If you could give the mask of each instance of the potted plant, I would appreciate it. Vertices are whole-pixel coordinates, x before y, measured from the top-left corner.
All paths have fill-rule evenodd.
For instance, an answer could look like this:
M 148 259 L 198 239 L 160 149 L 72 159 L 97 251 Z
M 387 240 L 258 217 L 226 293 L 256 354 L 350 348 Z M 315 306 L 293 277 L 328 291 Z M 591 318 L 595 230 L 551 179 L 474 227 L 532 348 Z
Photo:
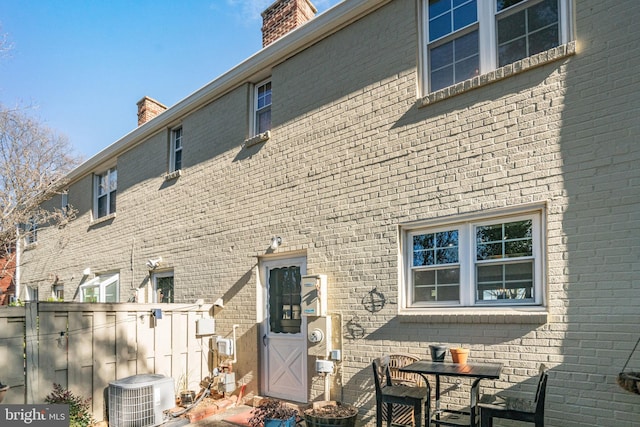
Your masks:
M 462 348 L 458 347 L 460 348 L 451 348 L 450 350 L 453 362 L 456 363 L 465 364 L 467 361 L 469 350 L 468 348 Z
M 448 348 L 444 345 L 430 345 L 431 359 L 435 362 L 443 362 Z
M 249 427 L 295 427 L 299 413 L 297 409 L 278 400 L 272 399 L 264 399 L 251 412 L 252 416 L 248 421 Z
M 323 401 L 319 402 L 314 402 L 312 406 L 303 411 L 304 419 L 307 427 L 325 427 L 329 426 L 350 427 L 354 427 L 358 412 L 357 408 L 351 405 L 333 401 Z
M 189 389 L 189 373 L 185 372 L 179 377 L 178 383 L 180 403 L 181 406 L 185 407 L 193 403 L 195 396 L 195 391 Z

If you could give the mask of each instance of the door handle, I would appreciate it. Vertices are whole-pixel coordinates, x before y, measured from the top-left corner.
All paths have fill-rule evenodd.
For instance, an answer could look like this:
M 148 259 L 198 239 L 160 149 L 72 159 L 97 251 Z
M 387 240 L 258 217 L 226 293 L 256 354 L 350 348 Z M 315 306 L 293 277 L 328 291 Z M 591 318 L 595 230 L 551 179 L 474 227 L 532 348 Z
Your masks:
M 267 336 L 265 333 L 262 338 L 263 343 L 263 347 L 264 345 L 266 348 L 267 344 L 266 342 Z

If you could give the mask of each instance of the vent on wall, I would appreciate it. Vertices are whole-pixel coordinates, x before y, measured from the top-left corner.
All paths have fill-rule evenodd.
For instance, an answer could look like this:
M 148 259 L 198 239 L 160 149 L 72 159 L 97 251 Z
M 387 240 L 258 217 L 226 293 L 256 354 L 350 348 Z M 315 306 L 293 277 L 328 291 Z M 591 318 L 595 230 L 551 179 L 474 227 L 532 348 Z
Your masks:
M 157 426 L 164 422 L 163 412 L 175 406 L 174 387 L 174 382 L 173 378 L 157 374 L 137 375 L 110 382 L 108 387 L 109 427 L 138 427 Z

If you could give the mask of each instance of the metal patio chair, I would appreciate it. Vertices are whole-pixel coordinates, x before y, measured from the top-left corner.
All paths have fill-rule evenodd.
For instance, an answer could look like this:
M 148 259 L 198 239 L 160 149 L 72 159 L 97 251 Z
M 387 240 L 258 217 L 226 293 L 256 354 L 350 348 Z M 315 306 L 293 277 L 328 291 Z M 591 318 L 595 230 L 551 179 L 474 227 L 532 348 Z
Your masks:
M 544 412 L 547 382 L 548 378 L 547 368 L 541 364 L 539 377 L 535 399 L 531 401 L 523 399 L 499 395 L 490 395 L 482 396 L 477 405 L 480 412 L 481 427 L 492 427 L 494 418 L 498 418 L 516 420 L 534 423 L 535 427 L 544 427 Z
M 390 363 L 390 356 L 385 356 L 372 362 L 376 393 L 376 427 L 382 427 L 385 409 L 387 426 L 388 427 L 392 424 L 412 424 L 416 427 L 427 425 L 430 415 L 430 388 L 428 384 L 421 386 L 411 384 L 414 379 L 403 373 L 394 383 Z M 400 405 L 409 407 L 409 411 L 398 408 L 397 412 L 398 416 L 394 416 L 395 408 Z

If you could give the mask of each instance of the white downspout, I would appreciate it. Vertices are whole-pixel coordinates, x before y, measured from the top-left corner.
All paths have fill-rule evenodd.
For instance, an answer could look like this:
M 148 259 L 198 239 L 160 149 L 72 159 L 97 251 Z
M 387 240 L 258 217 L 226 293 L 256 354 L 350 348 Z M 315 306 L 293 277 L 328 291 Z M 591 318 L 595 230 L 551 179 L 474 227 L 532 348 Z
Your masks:
M 16 238 L 15 261 L 15 271 L 14 275 L 15 289 L 15 298 L 18 299 L 20 298 L 21 285 L 20 284 L 20 271 L 21 273 L 20 263 L 21 245 L 20 230 L 19 226 L 16 226 L 16 234 L 17 238 Z
M 236 334 L 236 329 L 241 325 L 237 324 L 234 324 L 232 328 L 233 328 L 233 358 L 232 362 L 234 365 L 237 361 L 237 353 Z

